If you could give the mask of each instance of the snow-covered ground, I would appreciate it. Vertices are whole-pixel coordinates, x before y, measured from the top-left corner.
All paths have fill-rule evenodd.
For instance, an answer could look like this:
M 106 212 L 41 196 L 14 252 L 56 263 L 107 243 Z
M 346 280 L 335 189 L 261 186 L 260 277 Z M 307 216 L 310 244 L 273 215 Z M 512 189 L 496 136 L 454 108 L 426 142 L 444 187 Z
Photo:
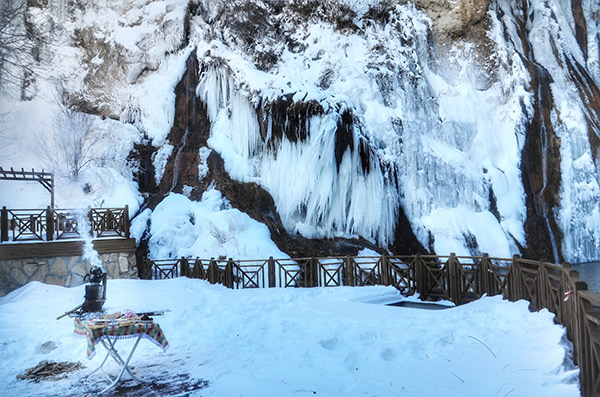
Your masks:
M 142 341 L 132 361 L 138 376 L 150 380 L 156 395 L 173 394 L 167 384 L 181 382 L 196 390 L 189 395 L 208 396 L 400 396 L 578 396 L 578 370 L 570 362 L 564 328 L 553 323 L 553 315 L 547 311 L 530 313 L 526 301 L 512 303 L 497 297 L 487 297 L 467 305 L 435 311 L 385 305 L 405 299 L 392 287 L 231 290 L 198 280 L 180 278 L 165 281 L 111 280 L 108 284 L 108 299 L 104 310 L 111 312 L 132 309 L 136 311 L 165 310 L 165 315 L 156 317 L 169 341 L 169 348 L 165 353 L 147 341 Z M 87 383 L 79 380 L 99 364 L 103 354 L 98 354 L 90 361 L 86 360 L 85 339 L 73 334 L 73 320 L 66 318 L 56 321 L 58 315 L 82 302 L 85 287 L 66 288 L 38 283 L 31 283 L 0 299 L 0 356 L 4 358 L 0 370 L 0 394 L 9 396 L 76 395 L 98 391 L 106 382 L 99 377 Z M 42 360 L 82 362 L 86 367 L 59 381 L 34 383 L 15 379 L 17 375 Z M 48 341 L 55 342 L 56 350 L 42 354 L 41 345 Z M 133 341 L 124 339 L 117 344 L 123 352 L 127 352 Z

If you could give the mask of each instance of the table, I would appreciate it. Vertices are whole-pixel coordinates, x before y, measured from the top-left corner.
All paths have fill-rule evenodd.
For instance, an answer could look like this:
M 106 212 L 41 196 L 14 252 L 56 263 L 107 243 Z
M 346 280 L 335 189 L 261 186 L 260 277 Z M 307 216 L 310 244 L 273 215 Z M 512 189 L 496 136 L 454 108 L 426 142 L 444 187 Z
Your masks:
M 131 371 L 132 367 L 128 365 L 141 339 L 144 338 L 149 340 L 164 350 L 165 352 L 168 347 L 168 342 L 159 324 L 153 321 L 143 321 L 139 319 L 131 318 L 101 319 L 92 319 L 76 318 L 74 321 L 74 333 L 87 337 L 87 353 L 88 359 L 92 359 L 96 352 L 96 344 L 99 342 L 106 348 L 107 354 L 98 368 L 91 372 L 86 378 L 101 370 L 111 383 L 99 393 L 100 395 L 116 386 L 126 371 L 135 380 L 140 381 Z M 129 353 L 126 360 L 121 357 L 116 348 L 116 344 L 119 339 L 136 338 L 136 342 Z M 112 357 L 115 362 L 119 365 L 120 369 L 119 373 L 116 377 L 112 377 L 102 369 L 108 358 Z

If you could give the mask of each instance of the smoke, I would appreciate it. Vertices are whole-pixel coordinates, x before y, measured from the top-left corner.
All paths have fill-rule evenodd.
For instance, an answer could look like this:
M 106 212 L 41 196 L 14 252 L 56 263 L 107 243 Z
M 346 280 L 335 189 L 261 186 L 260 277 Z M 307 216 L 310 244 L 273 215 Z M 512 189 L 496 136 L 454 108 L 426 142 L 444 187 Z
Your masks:
M 104 269 L 98 253 L 94 248 L 93 243 L 93 232 L 90 217 L 87 215 L 91 212 L 88 210 L 79 214 L 78 221 L 80 234 L 83 241 L 84 241 L 82 258 L 90 264 L 90 268 L 97 266 L 101 268 L 104 273 Z

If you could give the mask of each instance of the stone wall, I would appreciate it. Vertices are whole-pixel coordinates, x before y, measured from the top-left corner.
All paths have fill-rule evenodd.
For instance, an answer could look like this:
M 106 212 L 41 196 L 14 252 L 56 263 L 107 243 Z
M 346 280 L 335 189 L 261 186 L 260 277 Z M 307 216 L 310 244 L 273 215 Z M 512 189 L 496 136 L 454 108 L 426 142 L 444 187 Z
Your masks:
M 44 256 L 29 258 L 0 258 L 0 296 L 4 296 L 10 292 L 32 281 L 37 281 L 49 284 L 71 287 L 83 284 L 83 278 L 89 271 L 92 265 L 80 255 L 71 255 L 67 256 Z M 105 271 L 110 279 L 125 278 L 137 278 L 138 274 L 135 256 L 135 252 L 130 250 L 124 252 L 98 253 Z

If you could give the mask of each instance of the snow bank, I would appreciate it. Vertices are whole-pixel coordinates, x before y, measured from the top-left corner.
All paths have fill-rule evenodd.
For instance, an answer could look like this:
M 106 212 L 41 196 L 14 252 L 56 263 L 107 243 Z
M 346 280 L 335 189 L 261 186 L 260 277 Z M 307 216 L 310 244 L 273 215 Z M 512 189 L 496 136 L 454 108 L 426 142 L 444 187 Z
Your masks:
M 288 258 L 272 241 L 268 228 L 231 206 L 218 190 L 210 189 L 204 193 L 200 202 L 191 201 L 184 195 L 172 193 L 164 199 L 148 217 L 146 212 L 132 223 L 132 232 L 137 238 L 143 232 L 149 218 L 150 224 L 149 257 L 155 259 L 160 259 L 186 257 L 252 259 L 267 258 L 271 256 L 275 258 Z
M 169 310 L 157 318 L 171 346 L 165 354 L 152 344 L 142 340 L 132 361 L 138 376 L 149 380 L 165 374 L 174 379 L 183 375 L 208 381 L 208 387 L 189 395 L 293 396 L 297 395 L 346 396 L 375 395 L 384 396 L 411 395 L 428 396 L 453 395 L 578 396 L 578 370 L 570 364 L 564 328 L 553 323 L 553 315 L 547 311 L 530 313 L 526 301 L 511 303 L 498 297 L 485 298 L 467 305 L 437 311 L 387 306 L 367 302 L 399 301 L 403 298 L 391 287 L 230 290 L 198 280 L 181 278 L 161 281 L 109 280 L 105 310 L 112 312 L 132 309 L 136 311 Z M 82 302 L 84 287 L 68 288 L 31 283 L 0 299 L 0 320 L 6 326 L 0 327 L 0 354 L 8 358 L 0 368 L 0 386 L 7 395 L 41 395 L 84 394 L 91 389 L 79 380 L 99 364 L 101 353 L 88 363 L 85 351 L 85 340 L 73 334 L 73 322 L 69 319 L 55 320 L 56 316 Z M 81 361 L 88 367 L 61 381 L 34 383 L 16 380 L 15 376 L 42 360 Z M 58 348 L 46 354 L 41 352 L 41 344 L 52 340 Z M 124 353 L 134 342 L 125 339 L 117 344 Z M 116 366 L 108 366 L 108 371 L 116 371 Z M 103 377 L 94 378 L 101 386 Z

